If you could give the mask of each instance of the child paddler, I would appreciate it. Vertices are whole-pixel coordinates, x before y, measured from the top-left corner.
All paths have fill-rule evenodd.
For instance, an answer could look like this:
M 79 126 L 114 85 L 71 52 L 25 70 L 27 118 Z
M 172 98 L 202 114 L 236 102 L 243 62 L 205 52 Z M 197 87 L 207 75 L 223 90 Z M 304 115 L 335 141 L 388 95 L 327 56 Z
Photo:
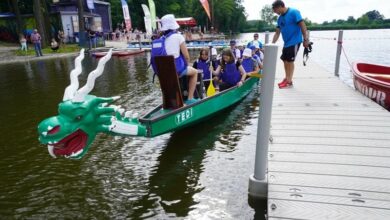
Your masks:
M 210 64 L 212 63 L 214 67 L 215 60 L 213 61 L 212 59 L 209 55 L 209 48 L 202 48 L 200 51 L 198 59 L 193 63 L 193 67 L 196 69 L 201 70 L 201 71 L 203 74 L 203 80 L 206 91 L 209 86 L 212 75 L 210 69 Z M 211 62 L 210 63 L 210 58 L 211 58 Z M 211 48 L 214 49 L 216 48 Z
M 219 90 L 222 91 L 237 85 L 237 86 L 241 86 L 243 83 L 246 77 L 246 73 L 244 69 L 239 60 L 235 61 L 235 58 L 231 50 L 232 49 L 227 48 L 223 50 L 222 54 L 222 58 L 220 62 L 220 64 L 214 72 L 213 70 L 213 74 L 218 75 L 219 81 Z
M 255 71 L 257 72 L 259 69 L 259 65 L 257 60 L 252 57 L 252 50 L 249 48 L 245 48 L 243 54 L 243 56 L 242 63 L 241 63 L 243 67 L 246 72 L 247 73 Z

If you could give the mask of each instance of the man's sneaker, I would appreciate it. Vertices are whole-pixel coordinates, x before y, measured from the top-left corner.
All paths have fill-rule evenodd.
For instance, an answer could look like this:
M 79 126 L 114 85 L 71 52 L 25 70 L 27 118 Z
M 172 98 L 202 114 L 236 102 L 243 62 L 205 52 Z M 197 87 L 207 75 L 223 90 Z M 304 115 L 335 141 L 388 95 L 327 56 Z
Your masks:
M 285 77 L 279 84 L 278 82 L 278 86 L 280 86 L 280 85 L 285 83 L 287 80 Z
M 289 88 L 293 86 L 292 80 L 291 82 L 289 82 L 285 81 L 284 83 L 280 84 L 279 85 L 280 90 L 281 89 L 285 88 Z

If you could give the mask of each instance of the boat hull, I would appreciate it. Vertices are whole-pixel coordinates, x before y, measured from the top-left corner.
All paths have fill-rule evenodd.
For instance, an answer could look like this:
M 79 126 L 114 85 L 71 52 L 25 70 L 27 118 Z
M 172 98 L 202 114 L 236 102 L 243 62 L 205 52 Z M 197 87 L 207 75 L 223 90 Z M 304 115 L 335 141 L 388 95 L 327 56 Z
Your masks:
M 259 79 L 255 78 L 249 78 L 241 87 L 234 87 L 210 97 L 201 100 L 193 104 L 171 111 L 163 110 L 161 106 L 154 109 L 138 120 L 147 128 L 147 136 L 152 137 L 183 128 L 199 122 L 206 119 L 215 114 L 240 101 L 252 91 L 254 85 L 257 85 Z
M 354 85 L 357 90 L 372 100 L 376 102 L 385 108 L 390 112 L 390 67 L 372 64 L 364 63 L 354 63 L 352 68 Z
M 128 56 L 142 53 L 146 52 L 143 50 L 128 50 L 124 51 L 114 51 L 112 52 L 112 56 Z M 106 52 L 97 52 L 93 53 L 93 57 L 94 56 L 99 58 L 104 56 L 108 53 Z

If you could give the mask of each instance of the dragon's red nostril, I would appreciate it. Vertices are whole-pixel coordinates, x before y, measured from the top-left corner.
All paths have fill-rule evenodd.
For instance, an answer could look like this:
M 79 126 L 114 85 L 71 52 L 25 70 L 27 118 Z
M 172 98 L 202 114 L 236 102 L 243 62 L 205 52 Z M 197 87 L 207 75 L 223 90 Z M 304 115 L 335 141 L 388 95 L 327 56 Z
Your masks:
M 58 124 L 57 126 L 56 126 L 50 130 L 48 132 L 49 135 L 52 135 L 57 133 L 58 131 L 59 133 L 60 127 Z

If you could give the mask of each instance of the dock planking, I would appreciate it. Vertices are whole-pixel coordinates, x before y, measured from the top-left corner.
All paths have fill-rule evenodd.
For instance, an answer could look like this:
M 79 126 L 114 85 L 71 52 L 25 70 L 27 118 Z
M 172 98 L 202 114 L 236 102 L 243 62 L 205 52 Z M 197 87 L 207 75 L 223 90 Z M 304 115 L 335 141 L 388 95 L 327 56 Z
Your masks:
M 310 60 L 306 66 L 298 59 L 295 66 L 294 87 L 287 89 L 279 89 L 276 85 L 284 76 L 284 71 L 281 60 L 278 62 L 272 112 L 271 131 L 268 160 L 268 219 L 390 219 L 390 113 L 337 78 Z

